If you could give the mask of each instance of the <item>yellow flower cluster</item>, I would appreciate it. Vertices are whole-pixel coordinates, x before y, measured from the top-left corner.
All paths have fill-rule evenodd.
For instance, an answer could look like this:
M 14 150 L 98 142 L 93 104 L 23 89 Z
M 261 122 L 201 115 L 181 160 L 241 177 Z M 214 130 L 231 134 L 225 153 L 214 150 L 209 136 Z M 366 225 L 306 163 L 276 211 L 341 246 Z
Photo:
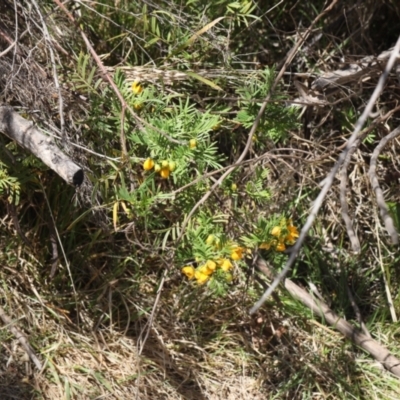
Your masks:
M 286 250 L 286 245 L 293 245 L 296 241 L 299 236 L 297 228 L 293 225 L 291 220 L 282 219 L 279 225 L 272 228 L 271 232 L 272 239 L 267 242 L 262 243 L 259 247 L 261 249 L 267 249 L 265 250 L 274 249 L 277 251 L 282 252 Z
M 220 269 L 227 273 L 226 275 L 226 279 L 229 283 L 232 279 L 232 275 L 228 273 L 233 267 L 233 266 L 230 260 L 225 258 L 221 258 L 216 261 L 209 260 L 204 264 L 196 268 L 190 265 L 186 266 L 182 268 L 182 273 L 187 276 L 189 280 L 196 279 L 197 283 L 201 285 L 206 283 L 217 269 Z
M 164 160 L 159 164 L 155 163 L 151 158 L 147 158 L 143 164 L 143 168 L 145 171 L 149 171 L 153 169 L 154 167 L 155 172 L 158 172 L 162 178 L 166 179 L 169 177 L 170 173 L 174 171 L 176 168 L 176 162 L 172 161 L 168 161 Z
M 220 258 L 216 260 L 209 260 L 205 263 L 196 268 L 190 265 L 184 266 L 182 269 L 182 273 L 187 276 L 189 280 L 196 279 L 197 283 L 201 285 L 205 284 L 218 269 L 219 269 L 225 272 L 225 278 L 228 283 L 232 281 L 233 277 L 229 272 L 233 267 L 231 260 L 237 261 L 243 258 L 243 254 L 246 250 L 245 248 L 234 245 L 231 249 L 230 259 L 228 258 Z M 216 247 L 218 247 L 218 242 L 213 235 L 209 235 L 205 242 L 209 245 L 215 244 Z

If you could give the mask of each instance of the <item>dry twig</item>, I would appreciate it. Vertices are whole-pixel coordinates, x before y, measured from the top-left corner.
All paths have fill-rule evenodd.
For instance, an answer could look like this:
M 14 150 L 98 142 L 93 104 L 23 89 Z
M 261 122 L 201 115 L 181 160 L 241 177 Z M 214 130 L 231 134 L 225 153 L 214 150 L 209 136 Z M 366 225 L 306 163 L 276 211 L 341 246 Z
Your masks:
M 5 325 L 6 325 L 12 333 L 18 340 L 37 368 L 40 370 L 42 369 L 42 365 L 28 341 L 25 335 L 16 327 L 14 325 L 13 321 L 8 316 L 5 312 L 1 306 L 0 308 L 0 317 Z
M 361 246 L 358 237 L 353 228 L 352 222 L 348 212 L 348 206 L 346 197 L 347 185 L 347 168 L 350 163 L 352 155 L 359 146 L 361 142 L 360 137 L 353 145 L 349 150 L 347 154 L 343 163 L 340 173 L 340 193 L 341 211 L 342 217 L 345 222 L 347 232 L 354 252 L 358 254 L 361 250 Z
M 381 216 L 385 224 L 386 229 L 390 236 L 393 244 L 398 244 L 399 241 L 398 236 L 393 220 L 390 215 L 384 199 L 382 190 L 379 184 L 376 173 L 376 165 L 377 159 L 380 153 L 389 140 L 391 140 L 400 135 L 400 126 L 395 129 L 388 135 L 381 139 L 379 145 L 375 148 L 370 161 L 369 176 L 372 188 L 376 195 L 377 201 Z

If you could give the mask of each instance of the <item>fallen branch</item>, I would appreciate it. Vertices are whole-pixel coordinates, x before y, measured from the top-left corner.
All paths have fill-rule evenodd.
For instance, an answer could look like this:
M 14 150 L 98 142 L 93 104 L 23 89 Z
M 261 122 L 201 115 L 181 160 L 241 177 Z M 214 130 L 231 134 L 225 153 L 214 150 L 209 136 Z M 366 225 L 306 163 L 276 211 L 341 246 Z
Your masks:
M 357 63 L 350 64 L 347 69 L 324 73 L 312 83 L 311 88 L 312 90 L 323 91 L 328 95 L 333 93 L 340 89 L 340 86 L 352 84 L 368 80 L 381 74 L 385 64 L 389 59 L 394 49 L 392 48 L 383 52 L 378 57 L 368 56 L 362 59 Z
M 52 138 L 43 134 L 36 128 L 32 122 L 23 118 L 10 107 L 6 106 L 0 106 L 0 131 L 39 158 L 50 168 L 54 171 L 69 184 L 74 185 L 80 185 L 83 181 L 84 174 L 82 168 L 77 165 L 57 147 Z
M 284 285 L 290 294 L 306 306 L 315 314 L 322 318 L 346 337 L 365 350 L 373 357 L 382 364 L 385 368 L 396 376 L 400 378 L 400 360 L 391 354 L 388 349 L 380 344 L 340 317 L 333 311 L 321 300 L 314 298 L 305 290 L 297 285 L 289 279 L 285 279 Z M 258 255 L 254 262 L 257 268 L 269 278 L 273 278 L 273 275 L 265 260 Z
M 312 310 L 312 312 L 323 318 L 345 336 L 370 354 L 388 370 L 396 376 L 400 378 L 400 360 L 391 354 L 388 349 L 381 345 L 373 339 L 361 332 L 356 328 L 333 312 L 325 303 L 312 297 L 303 289 L 290 280 L 286 278 L 284 285 L 291 295 L 300 301 L 305 305 Z

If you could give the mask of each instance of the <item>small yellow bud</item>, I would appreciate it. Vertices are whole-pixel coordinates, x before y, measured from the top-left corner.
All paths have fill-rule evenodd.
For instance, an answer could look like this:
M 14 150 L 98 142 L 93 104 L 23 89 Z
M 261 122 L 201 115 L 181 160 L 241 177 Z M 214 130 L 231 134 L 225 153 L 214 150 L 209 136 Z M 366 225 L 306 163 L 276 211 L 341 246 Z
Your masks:
M 197 280 L 197 283 L 201 285 L 205 284 L 208 280 L 209 279 L 209 275 L 207 275 L 197 270 L 196 270 L 194 275 L 196 280 Z
M 220 259 L 218 262 L 219 265 L 222 270 L 226 272 L 233 268 L 233 266 L 229 259 Z
M 204 274 L 208 276 L 212 275 L 214 271 L 208 267 L 208 265 L 207 263 L 201 266 L 197 269 L 198 272 Z
M 271 246 L 271 244 L 269 243 L 263 242 L 265 243 L 261 243 L 259 247 L 261 249 L 269 250 Z
M 215 262 L 211 260 L 208 260 L 206 264 L 207 268 L 212 271 L 215 271 L 216 267 L 217 266 Z
M 232 183 L 231 188 L 232 191 L 237 191 L 237 187 L 236 183 Z
M 135 80 L 132 84 L 131 88 L 133 93 L 136 95 L 141 93 L 143 90 L 142 86 L 139 83 L 139 81 Z
M 278 237 L 280 236 L 281 232 L 281 228 L 278 226 L 276 226 L 272 229 L 271 234 L 272 235 Z
M 136 102 L 133 107 L 134 107 L 134 109 L 138 111 L 142 109 L 143 108 L 143 104 L 139 102 Z
M 281 242 L 276 246 L 276 250 L 280 252 L 282 252 L 286 250 L 286 247 L 284 243 L 282 242 Z
M 227 273 L 225 276 L 225 278 L 227 282 L 227 283 L 231 283 L 233 280 L 233 275 L 231 273 Z
M 160 172 L 161 170 L 161 166 L 159 164 L 155 164 L 154 168 L 155 172 Z
M 161 168 L 160 173 L 161 177 L 165 179 L 167 179 L 168 178 L 170 174 L 170 170 L 167 168 Z
M 236 247 L 236 248 L 232 250 L 231 255 L 232 260 L 236 261 L 242 259 L 243 257 L 243 251 L 244 249 L 240 247 Z
M 176 162 L 172 161 L 171 160 L 168 164 L 168 167 L 171 172 L 173 172 L 176 168 Z
M 195 139 L 191 139 L 189 142 L 189 147 L 192 149 L 196 148 L 197 144 L 197 140 Z
M 161 164 L 162 166 L 162 168 L 168 168 L 169 166 L 169 162 L 167 160 L 163 160 Z
M 151 170 L 154 166 L 154 161 L 150 158 L 148 158 L 148 160 L 147 158 L 143 164 L 143 168 L 146 172 L 147 171 Z
M 214 241 L 215 240 L 215 236 L 211 234 L 207 237 L 207 238 L 205 242 L 206 242 L 207 245 L 211 245 Z

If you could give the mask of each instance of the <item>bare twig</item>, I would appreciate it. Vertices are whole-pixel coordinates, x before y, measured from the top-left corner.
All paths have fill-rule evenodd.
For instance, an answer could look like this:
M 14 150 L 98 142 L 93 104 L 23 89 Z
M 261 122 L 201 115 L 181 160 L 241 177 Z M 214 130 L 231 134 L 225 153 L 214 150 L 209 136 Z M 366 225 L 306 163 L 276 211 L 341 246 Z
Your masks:
M 15 205 L 11 202 L 7 204 L 7 209 L 8 213 L 11 217 L 15 228 L 18 234 L 23 241 L 28 247 L 32 248 L 32 245 L 22 230 L 18 219 L 17 211 Z
M 376 195 L 378 207 L 379 207 L 381 216 L 384 222 L 386 228 L 391 238 L 393 244 L 399 244 L 398 234 L 394 225 L 393 220 L 390 215 L 384 199 L 382 190 L 380 187 L 378 179 L 376 173 L 376 163 L 379 155 L 382 150 L 389 140 L 391 140 L 400 135 L 400 126 L 395 129 L 388 135 L 381 139 L 381 140 L 377 147 L 375 148 L 370 161 L 369 176 L 372 188 Z
M 291 268 L 307 235 L 308 231 L 311 227 L 333 182 L 335 175 L 345 159 L 348 152 L 355 142 L 360 131 L 371 111 L 375 103 L 382 91 L 386 80 L 397 59 L 400 48 L 400 36 L 386 66 L 368 103 L 356 124 L 353 132 L 344 150 L 340 155 L 338 160 L 322 183 L 323 186 L 320 193 L 315 201 L 311 211 L 296 243 L 293 248 L 289 258 L 284 268 L 271 284 L 269 288 L 251 309 L 250 314 L 255 313 L 262 305 L 285 277 Z
M 344 160 L 342 168 L 340 172 L 340 193 L 341 211 L 342 217 L 345 223 L 347 232 L 354 252 L 358 254 L 361 250 L 360 242 L 353 228 L 352 222 L 348 213 L 348 206 L 346 197 L 347 185 L 347 168 L 350 163 L 352 155 L 359 146 L 361 142 L 360 137 L 353 145 L 349 150 Z
M 372 337 L 368 329 L 363 321 L 361 313 L 359 308 L 349 287 L 347 286 L 346 288 L 349 299 L 357 318 L 359 324 L 362 331 L 367 337 L 372 338 Z
M 10 317 L 7 315 L 2 307 L 0 307 L 0 317 L 4 323 L 21 344 L 25 351 L 29 356 L 32 361 L 39 370 L 42 370 L 42 365 L 35 353 L 35 352 L 29 343 L 26 337 L 14 324 Z
M 38 5 L 36 1 L 32 0 L 32 4 L 33 3 L 39 16 L 41 21 L 44 38 L 47 43 L 50 54 L 50 56 L 53 72 L 53 76 L 55 87 L 58 93 L 59 115 L 60 119 L 60 123 L 61 133 L 64 134 L 64 127 L 65 127 L 63 99 L 57 71 L 57 66 L 53 49 L 52 45 L 52 41 L 46 24 L 42 14 Z
M 50 219 L 53 228 L 53 232 L 56 236 L 62 252 L 65 263 L 67 268 L 75 298 L 77 307 L 78 307 L 77 297 L 77 293 L 75 288 L 74 281 L 72 275 L 70 264 L 66 255 L 58 230 L 56 226 L 56 222 L 52 211 L 48 197 L 47 197 L 45 189 L 41 180 L 40 179 L 40 183 L 42 190 L 43 194 L 45 198 L 46 204 L 48 208 Z M 54 260 L 51 272 L 51 276 L 52 276 L 54 267 Z M 56 250 L 56 251 L 58 255 L 58 250 Z M 54 257 L 54 252 L 53 255 Z
M 376 214 L 375 219 L 375 227 L 376 237 L 378 238 L 377 243 L 377 254 L 372 253 L 374 257 L 380 266 L 386 294 L 387 298 L 388 305 L 393 322 L 397 322 L 398 320 L 390 288 L 390 284 L 384 264 L 381 248 L 381 243 L 379 239 L 379 220 L 377 214 L 376 209 L 374 209 L 374 213 Z
M 57 230 L 54 224 L 53 218 L 48 218 L 47 221 L 47 225 L 49 229 L 49 235 L 51 247 L 52 254 L 51 261 L 51 267 L 50 278 L 52 279 L 55 275 L 59 262 L 59 258 L 57 242 Z

